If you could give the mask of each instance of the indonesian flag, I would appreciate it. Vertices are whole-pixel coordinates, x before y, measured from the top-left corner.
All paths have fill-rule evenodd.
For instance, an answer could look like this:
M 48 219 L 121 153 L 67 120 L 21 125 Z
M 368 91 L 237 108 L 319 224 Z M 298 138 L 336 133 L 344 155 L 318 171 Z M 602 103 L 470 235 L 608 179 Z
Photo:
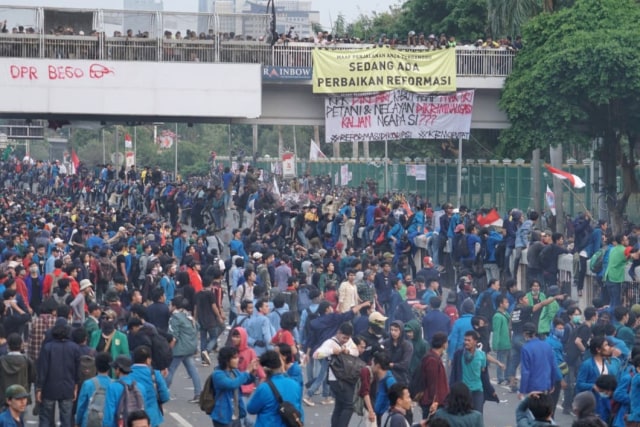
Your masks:
M 580 189 L 586 186 L 586 185 L 579 176 L 552 167 L 546 163 L 545 166 L 550 173 L 556 178 L 564 180 L 568 180 L 572 187 Z
M 128 134 L 125 134 L 124 140 L 125 148 L 127 149 L 131 149 L 132 147 L 132 139 L 131 135 L 127 133 Z
M 546 202 L 549 208 L 549 209 L 553 216 L 556 216 L 556 211 L 555 196 L 553 192 L 548 185 L 547 185 L 545 197 Z
M 478 214 L 476 220 L 479 225 L 485 227 L 483 226 L 495 225 L 494 223 L 499 220 L 501 220 L 501 218 L 499 214 L 495 208 L 493 208 L 485 215 Z
M 76 174 L 77 171 L 79 167 L 80 163 L 79 157 L 78 157 L 76 152 L 75 151 L 72 147 L 71 152 L 71 160 L 72 170 L 72 174 Z
M 314 161 L 314 160 L 318 160 L 320 158 L 326 158 L 326 155 L 321 151 L 319 146 L 318 145 L 315 141 L 311 140 L 310 149 L 309 160 Z

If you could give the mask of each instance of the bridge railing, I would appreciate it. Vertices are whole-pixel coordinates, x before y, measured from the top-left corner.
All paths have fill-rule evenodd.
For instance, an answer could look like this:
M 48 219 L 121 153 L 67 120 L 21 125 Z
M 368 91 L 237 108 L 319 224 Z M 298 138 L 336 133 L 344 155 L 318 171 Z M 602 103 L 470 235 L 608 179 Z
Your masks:
M 312 67 L 312 52 L 317 46 L 312 43 L 293 43 L 271 45 L 261 41 L 192 39 L 184 40 L 157 38 L 87 36 L 71 36 L 24 34 L 0 34 L 0 57 L 42 58 L 59 59 L 88 59 L 122 61 L 232 63 L 256 63 L 265 65 L 295 67 Z M 514 52 L 498 49 L 483 50 L 462 48 L 456 48 L 457 75 L 464 77 L 505 77 L 512 71 Z M 340 49 L 344 50 L 369 47 L 366 45 L 343 44 L 331 46 L 330 49 Z M 399 48 L 404 51 L 410 48 Z

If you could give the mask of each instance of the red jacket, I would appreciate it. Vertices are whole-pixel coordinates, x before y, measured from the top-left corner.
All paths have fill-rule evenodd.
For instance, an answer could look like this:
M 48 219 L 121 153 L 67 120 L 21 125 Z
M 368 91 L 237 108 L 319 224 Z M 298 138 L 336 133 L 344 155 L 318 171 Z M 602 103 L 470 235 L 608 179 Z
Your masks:
M 425 384 L 424 394 L 419 404 L 425 406 L 429 406 L 435 401 L 440 404 L 444 403 L 445 398 L 449 392 L 449 388 L 446 370 L 440 355 L 431 349 L 423 358 L 421 362 L 422 377 L 424 378 Z

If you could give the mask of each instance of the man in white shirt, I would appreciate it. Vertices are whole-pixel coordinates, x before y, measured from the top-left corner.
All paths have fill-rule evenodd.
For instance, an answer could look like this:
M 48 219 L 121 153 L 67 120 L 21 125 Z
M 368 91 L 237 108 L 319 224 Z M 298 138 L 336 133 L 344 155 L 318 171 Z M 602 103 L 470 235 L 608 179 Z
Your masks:
M 346 381 L 338 380 L 330 366 L 328 374 L 328 382 L 331 390 L 335 398 L 335 404 L 331 419 L 331 427 L 347 426 L 353 413 L 353 398 L 355 390 L 355 385 Z M 349 321 L 341 324 L 335 336 L 327 340 L 317 349 L 313 355 L 314 359 L 320 359 L 329 358 L 341 354 L 347 354 L 355 357 L 359 356 L 358 348 L 351 338 L 353 334 L 353 326 Z
M 355 283 L 356 273 L 352 268 L 347 271 L 347 281 L 342 282 L 338 290 L 338 301 L 337 312 L 342 313 L 349 311 L 351 308 L 359 303 L 359 299 L 358 294 L 357 287 Z

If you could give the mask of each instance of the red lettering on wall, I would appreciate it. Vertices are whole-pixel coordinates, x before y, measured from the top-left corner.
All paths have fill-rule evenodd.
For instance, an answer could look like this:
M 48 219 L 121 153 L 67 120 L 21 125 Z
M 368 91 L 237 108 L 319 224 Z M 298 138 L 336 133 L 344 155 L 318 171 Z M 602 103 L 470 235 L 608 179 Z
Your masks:
M 12 79 L 21 79 L 36 80 L 38 79 L 36 67 L 32 66 L 26 67 L 28 66 L 24 66 L 10 65 L 10 75 Z
M 49 80 L 80 79 L 84 76 L 84 72 L 81 68 L 77 67 L 67 66 L 56 66 L 49 65 L 48 70 Z

